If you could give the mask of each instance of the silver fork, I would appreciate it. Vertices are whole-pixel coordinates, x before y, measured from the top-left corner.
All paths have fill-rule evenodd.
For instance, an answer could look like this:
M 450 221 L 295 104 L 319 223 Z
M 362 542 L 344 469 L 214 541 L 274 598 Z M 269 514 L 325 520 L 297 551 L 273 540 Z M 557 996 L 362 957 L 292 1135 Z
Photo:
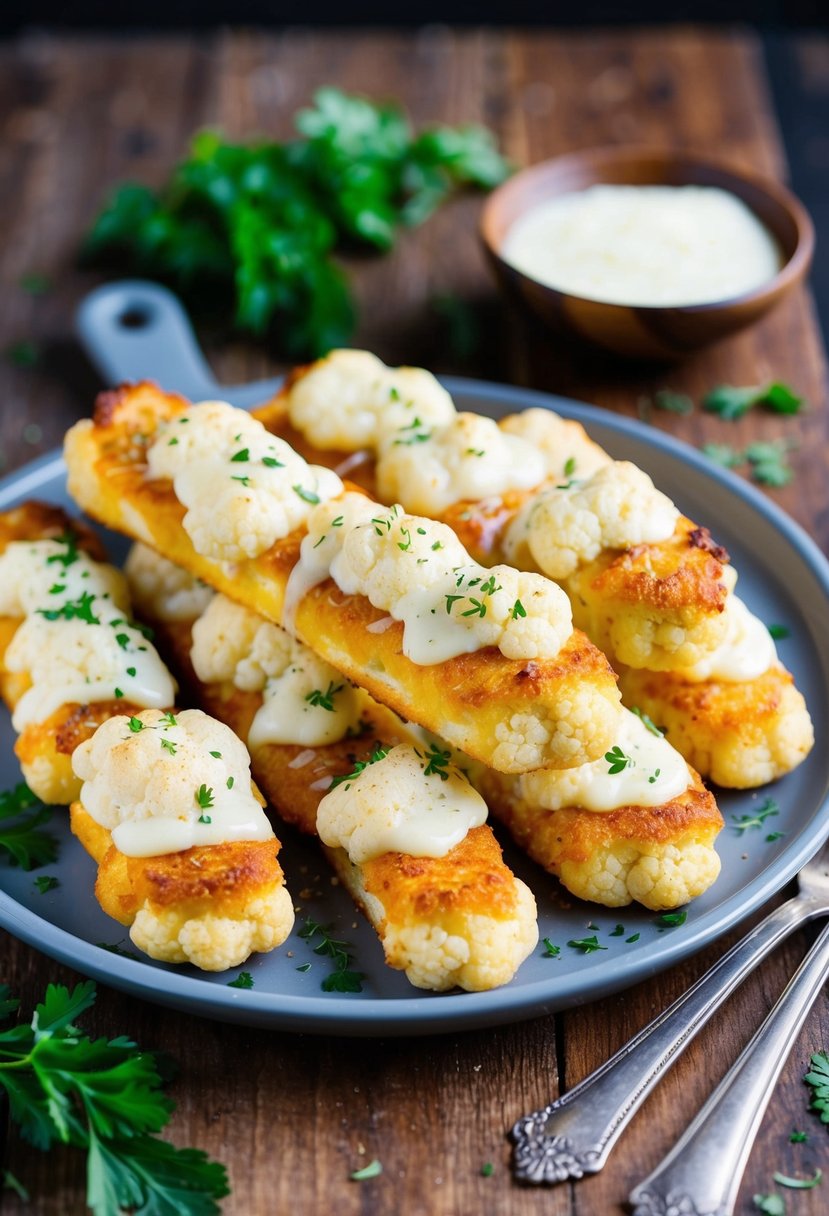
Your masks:
M 513 1127 L 514 1152 L 513 1169 L 517 1178 L 530 1183 L 556 1183 L 601 1171 L 613 1147 L 640 1105 L 706 1022 L 764 957 L 799 926 L 829 912 L 829 843 L 824 847 L 805 865 L 798 876 L 799 894 L 774 910 L 735 945 L 686 992 L 585 1080 L 544 1108 L 523 1116 Z

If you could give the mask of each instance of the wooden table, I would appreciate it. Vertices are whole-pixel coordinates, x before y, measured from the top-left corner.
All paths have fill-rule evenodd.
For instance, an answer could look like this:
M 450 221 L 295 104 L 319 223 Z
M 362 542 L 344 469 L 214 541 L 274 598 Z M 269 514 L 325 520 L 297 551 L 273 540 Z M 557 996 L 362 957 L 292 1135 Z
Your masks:
M 416 121 L 483 121 L 495 129 L 515 162 L 529 163 L 569 149 L 607 142 L 647 141 L 716 152 L 763 173 L 785 176 L 786 167 L 757 44 L 749 34 L 695 32 L 555 33 L 463 32 L 434 28 L 411 34 L 235 34 L 120 40 L 104 37 L 59 40 L 38 32 L 0 50 L 0 178 L 4 319 L 1 345 L 34 338 L 44 355 L 34 370 L 2 365 L 2 454 L 9 469 L 59 442 L 68 423 L 88 412 L 95 383 L 69 336 L 73 305 L 95 280 L 73 268 L 78 239 L 108 187 L 127 176 L 159 184 L 195 127 L 216 123 L 232 136 L 288 135 L 292 113 L 322 82 L 403 99 Z M 257 1032 L 186 1017 L 103 989 L 88 1025 L 101 1034 L 127 1032 L 147 1047 L 168 1049 L 181 1063 L 170 1139 L 201 1147 L 228 1164 L 233 1187 L 228 1214 L 407 1213 L 609 1216 L 620 1212 L 628 1191 L 670 1147 L 781 991 L 811 939 L 804 931 L 778 950 L 698 1039 L 649 1101 L 602 1175 L 553 1190 L 523 1189 L 510 1182 L 507 1130 L 517 1116 L 580 1080 L 702 973 L 736 935 L 626 993 L 571 1012 L 501 1029 L 424 1039 L 361 1042 Z M 654 371 L 576 355 L 507 316 L 484 269 L 475 237 L 480 198 L 469 196 L 448 206 L 424 228 L 404 235 L 395 254 L 355 268 L 363 317 L 357 340 L 388 359 L 552 389 L 633 414 L 639 398 L 664 385 L 699 396 L 716 383 L 788 380 L 808 397 L 812 410 L 793 421 L 758 413 L 735 425 L 704 415 L 654 415 L 654 423 L 692 442 L 797 436 L 796 482 L 773 496 L 823 542 L 829 541 L 824 355 L 808 293 L 802 291 L 763 324 L 674 369 Z M 819 1002 L 792 1053 L 746 1172 L 738 1212 L 749 1212 L 753 1193 L 770 1191 L 774 1169 L 806 1176 L 826 1160 L 826 1133 L 807 1111 L 802 1076 L 808 1053 L 829 1043 L 829 1012 Z M 64 1215 L 83 1211 L 83 1164 L 77 1153 L 31 1151 L 11 1136 L 5 1159 L 35 1196 L 29 1208 L 8 1197 L 4 1211 Z M 31 1007 L 49 980 L 72 981 L 69 971 L 3 935 L 2 975 Z M 241 343 L 211 352 L 220 378 L 236 382 L 278 370 L 266 354 Z M 827 1212 L 827 1180 L 820 1189 L 788 1193 L 789 1211 L 804 1216 Z M 20 275 L 33 270 L 50 275 L 55 289 L 37 299 L 19 290 Z M 804 39 L 797 51 L 811 70 L 829 58 L 829 45 Z M 383 1176 L 358 1185 L 349 1172 L 376 1157 L 383 1162 Z M 792 1127 L 807 1128 L 809 1144 L 789 1145 Z

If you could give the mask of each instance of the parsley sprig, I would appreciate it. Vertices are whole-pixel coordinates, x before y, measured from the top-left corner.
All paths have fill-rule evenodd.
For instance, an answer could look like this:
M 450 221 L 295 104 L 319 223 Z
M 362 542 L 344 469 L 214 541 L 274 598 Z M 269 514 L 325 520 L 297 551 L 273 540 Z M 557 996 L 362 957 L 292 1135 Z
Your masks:
M 57 856 L 57 841 L 53 836 L 40 830 L 41 826 L 51 818 L 51 810 L 40 801 L 23 782 L 11 789 L 0 793 L 0 852 L 8 856 L 12 864 L 28 871 L 53 862 Z
M 350 783 L 364 771 L 367 767 L 384 759 L 388 754 L 389 749 L 382 747 L 380 743 L 375 743 L 372 753 L 366 761 L 355 761 L 352 770 L 347 773 L 334 777 L 331 782 L 329 790 L 333 789 L 343 783 Z M 349 789 L 349 784 L 344 787 Z
M 107 1216 L 125 1209 L 140 1211 L 147 1216 L 209 1216 L 220 1211 L 216 1201 L 229 1193 L 225 1168 L 196 1149 L 178 1149 L 155 1136 L 169 1120 L 174 1105 L 164 1094 L 155 1056 L 139 1050 L 129 1037 L 91 1039 L 75 1025 L 77 1019 L 95 1003 L 96 985 L 89 980 L 71 989 L 50 983 L 31 1020 L 0 1031 L 0 1085 L 8 1095 L 10 1114 L 25 1139 L 45 1152 L 57 1141 L 87 1151 L 87 1204 L 96 1216 Z M 19 1006 L 5 985 L 0 985 L 0 1020 L 6 1021 Z
M 810 1104 L 809 1108 L 818 1114 L 822 1123 L 829 1124 L 829 1055 L 825 1052 L 817 1052 L 810 1056 L 811 1070 L 802 1078 L 809 1087 L 811 1092 Z
M 334 707 L 333 698 L 344 689 L 345 685 L 342 683 L 335 685 L 333 681 L 330 681 L 326 690 L 315 689 L 305 696 L 304 700 L 314 707 L 318 707 L 333 713 Z
M 779 815 L 780 811 L 779 805 L 772 797 L 767 797 L 753 814 L 744 814 L 739 817 L 732 815 L 734 831 L 741 835 L 751 829 L 761 828 L 768 818 Z
M 308 917 L 298 936 L 310 943 L 316 936 L 321 939 L 313 948 L 315 954 L 332 958 L 335 969 L 321 981 L 321 986 L 324 992 L 361 993 L 363 975 L 350 967 L 353 960 L 349 945 L 346 941 L 330 936 L 331 925 L 324 925 Z
M 340 248 L 358 245 L 384 251 L 393 247 L 399 229 L 419 224 L 456 188 L 469 185 L 488 189 L 502 181 L 509 171 L 489 132 L 479 126 L 433 127 L 415 135 L 402 109 L 323 87 L 314 96 L 314 105 L 295 116 L 299 138 L 287 143 L 232 144 L 210 130 L 197 134 L 185 158 L 159 193 L 139 185 L 123 185 L 102 209 L 86 241 L 88 259 L 167 281 L 207 314 L 231 314 L 237 328 L 259 337 L 276 334 L 286 354 L 311 357 L 346 343 L 355 323 L 355 306 L 345 275 L 332 257 Z

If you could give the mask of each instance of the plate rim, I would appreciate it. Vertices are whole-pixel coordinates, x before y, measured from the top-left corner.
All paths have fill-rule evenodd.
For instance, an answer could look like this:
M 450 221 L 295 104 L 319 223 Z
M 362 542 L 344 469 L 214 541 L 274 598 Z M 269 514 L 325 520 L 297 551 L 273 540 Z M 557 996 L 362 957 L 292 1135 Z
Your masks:
M 200 977 L 159 970 L 148 961 L 123 958 L 75 936 L 0 891 L 0 926 L 42 953 L 111 986 L 155 1003 L 214 1019 L 305 1033 L 359 1036 L 382 1034 L 387 1036 L 469 1030 L 520 1021 L 604 997 L 631 986 L 695 954 L 742 922 L 792 879 L 823 842 L 829 830 L 829 793 L 826 789 L 809 822 L 783 852 L 717 908 L 711 909 L 678 936 L 667 936 L 610 970 L 604 982 L 592 976 L 588 992 L 576 985 L 558 994 L 554 976 L 513 988 L 509 985 L 479 993 L 420 994 L 407 997 L 367 997 L 355 1002 L 334 995 L 320 996 L 241 990 L 205 983 Z M 691 445 L 658 428 L 576 399 L 496 382 L 454 376 L 438 378 L 454 398 L 474 397 L 511 410 L 538 407 L 549 409 L 589 426 L 596 424 L 665 452 L 740 498 L 798 554 L 811 571 L 829 603 L 829 562 L 814 539 L 776 503 L 731 471 L 715 465 Z M 61 450 L 55 448 L 0 479 L 0 510 L 66 471 Z M 164 989 L 153 986 L 163 974 Z

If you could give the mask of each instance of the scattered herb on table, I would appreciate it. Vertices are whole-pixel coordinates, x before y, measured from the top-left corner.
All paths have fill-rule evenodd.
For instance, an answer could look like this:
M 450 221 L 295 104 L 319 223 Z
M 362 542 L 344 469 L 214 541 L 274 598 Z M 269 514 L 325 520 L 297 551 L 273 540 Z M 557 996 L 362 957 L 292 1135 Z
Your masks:
M 776 1194 L 755 1194 L 753 1197 L 753 1202 L 756 1209 L 765 1216 L 785 1216 L 786 1212 L 785 1203 L 782 1197 Z
M 805 1190 L 812 1189 L 819 1185 L 823 1176 L 822 1171 L 818 1168 L 812 1178 L 808 1179 L 799 1179 L 788 1176 L 778 1172 L 774 1172 L 773 1179 L 777 1184 L 791 1189 L 796 1189 Z
M 25 1140 L 44 1151 L 57 1141 L 87 1151 L 87 1204 L 97 1216 L 105 1216 L 126 1209 L 158 1214 L 175 1212 L 181 1216 L 209 1216 L 220 1211 L 216 1201 L 229 1193 L 225 1168 L 196 1149 L 177 1149 L 154 1134 L 168 1123 L 174 1104 L 164 1095 L 156 1056 L 139 1050 L 127 1036 L 91 1040 L 75 1023 L 95 1001 L 96 985 L 88 980 L 70 991 L 62 985 L 49 985 L 31 1020 L 0 1031 L 0 1085 L 8 1095 L 10 1113 Z M 19 1005 L 5 985 L 0 986 L 0 1018 L 6 1022 Z
M 494 1165 L 490 1162 L 485 1162 L 481 1167 L 481 1175 L 484 1177 L 491 1177 L 494 1173 Z
M 381 1163 L 378 1159 L 374 1159 L 364 1167 L 352 1172 L 350 1175 L 351 1180 L 358 1181 L 368 1180 L 378 1176 L 384 1171 Z
M 744 455 L 750 466 L 752 478 L 759 483 L 776 488 L 783 487 L 792 481 L 794 474 L 786 456 L 790 445 L 784 441 L 776 442 L 757 442 L 747 445 Z
M 809 1109 L 818 1114 L 822 1123 L 829 1124 L 829 1055 L 825 1052 L 817 1052 L 810 1056 L 811 1070 L 802 1078 L 811 1091 Z
M 586 937 L 579 939 L 571 939 L 566 943 L 569 947 L 580 950 L 584 954 L 588 954 L 602 950 L 607 950 L 608 948 L 599 944 L 597 936 L 598 935 L 594 934 L 590 937 Z
M 361 992 L 363 975 L 351 968 L 352 958 L 348 942 L 330 937 L 330 925 L 324 925 L 307 917 L 304 927 L 299 932 L 299 936 L 311 944 L 313 938 L 319 936 L 320 940 L 313 948 L 315 954 L 332 958 L 335 969 L 321 981 L 322 990 L 328 992 L 357 993 Z
M 753 814 L 743 814 L 738 818 L 732 815 L 734 831 L 741 835 L 750 829 L 761 828 L 767 819 L 780 813 L 779 805 L 772 797 L 767 797 Z
M 329 87 L 316 91 L 313 107 L 299 111 L 294 120 L 300 137 L 287 143 L 232 144 L 211 130 L 195 135 L 188 154 L 159 193 L 137 184 L 121 185 L 101 211 L 85 241 L 85 258 L 169 282 L 189 300 L 257 337 L 274 334 L 290 356 L 315 356 L 347 341 L 355 322 L 355 307 L 346 277 L 332 256 L 343 247 L 364 246 L 383 252 L 393 247 L 399 228 L 421 224 L 452 191 L 465 185 L 488 189 L 503 181 L 509 170 L 490 133 L 480 126 L 434 127 L 415 134 L 403 110 L 392 104 L 379 104 Z
M 729 444 L 719 443 L 704 443 L 700 450 L 714 463 L 721 467 L 732 469 L 745 462 L 742 453 Z
M 667 388 L 661 388 L 653 394 L 653 405 L 659 410 L 680 415 L 687 415 L 693 412 L 694 408 L 693 400 L 689 395 L 671 390 Z
M 11 789 L 0 793 L 0 852 L 9 856 L 11 863 L 28 871 L 52 862 L 56 859 L 58 846 L 54 836 L 40 830 L 41 826 L 51 818 L 51 810 L 40 801 L 23 782 Z
M 804 1143 L 808 1141 L 808 1136 L 806 1132 L 797 1129 L 793 1129 L 789 1137 L 789 1141 L 792 1143 Z
M 728 421 L 738 420 L 756 405 L 763 405 L 775 413 L 788 415 L 798 413 L 804 402 L 791 388 L 780 382 L 773 382 L 768 384 L 742 387 L 727 385 L 717 386 L 703 398 L 703 408 L 708 412 L 714 413 Z

